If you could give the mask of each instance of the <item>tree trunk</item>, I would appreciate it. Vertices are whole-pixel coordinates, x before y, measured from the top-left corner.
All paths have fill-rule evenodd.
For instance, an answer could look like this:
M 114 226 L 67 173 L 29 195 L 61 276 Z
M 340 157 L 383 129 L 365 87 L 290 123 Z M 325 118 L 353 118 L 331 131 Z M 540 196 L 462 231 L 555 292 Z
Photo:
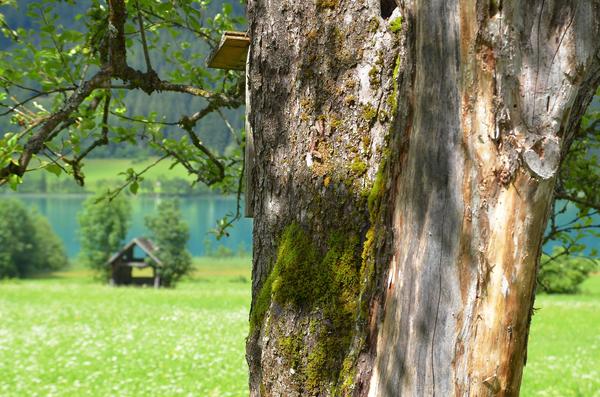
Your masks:
M 518 395 L 524 362 L 541 240 L 549 212 L 556 172 L 600 78 L 600 3 L 596 1 L 446 1 L 351 0 L 281 1 L 249 0 L 248 5 L 252 41 L 248 77 L 250 111 L 247 116 L 254 143 L 251 204 L 255 218 L 252 305 L 247 351 L 252 396 L 357 395 L 386 396 L 457 396 Z

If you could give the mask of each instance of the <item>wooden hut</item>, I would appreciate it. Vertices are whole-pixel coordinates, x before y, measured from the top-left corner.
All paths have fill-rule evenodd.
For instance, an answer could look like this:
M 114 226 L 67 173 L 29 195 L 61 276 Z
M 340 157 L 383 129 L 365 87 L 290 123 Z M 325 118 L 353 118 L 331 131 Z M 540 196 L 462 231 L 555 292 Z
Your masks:
M 133 239 L 118 252 L 111 257 L 107 263 L 110 268 L 110 285 L 150 285 L 157 288 L 161 285 L 160 272 L 160 268 L 164 265 L 156 255 L 158 249 L 151 240 L 143 237 L 139 237 Z M 134 269 L 138 270 L 151 268 L 152 272 L 151 276 L 146 275 L 139 277 L 134 275 Z M 143 257 L 136 257 L 140 252 Z

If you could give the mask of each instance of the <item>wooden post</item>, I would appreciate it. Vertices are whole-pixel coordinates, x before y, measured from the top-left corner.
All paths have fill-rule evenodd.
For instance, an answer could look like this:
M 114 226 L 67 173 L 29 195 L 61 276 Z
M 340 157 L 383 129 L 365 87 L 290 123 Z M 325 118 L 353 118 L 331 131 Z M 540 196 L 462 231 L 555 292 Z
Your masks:
M 160 277 L 158 274 L 156 267 L 153 267 L 154 283 L 154 288 L 159 288 L 160 286 Z

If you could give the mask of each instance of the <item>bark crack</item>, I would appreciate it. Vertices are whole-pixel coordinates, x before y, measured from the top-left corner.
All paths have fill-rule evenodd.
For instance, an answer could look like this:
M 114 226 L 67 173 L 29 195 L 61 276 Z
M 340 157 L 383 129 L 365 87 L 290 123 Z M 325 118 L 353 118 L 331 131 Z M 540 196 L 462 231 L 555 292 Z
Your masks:
M 436 311 L 433 329 L 432 333 L 431 350 L 431 360 L 432 382 L 432 387 L 433 391 L 432 396 L 435 397 L 436 393 L 435 366 L 434 364 L 435 340 L 441 302 L 442 284 L 442 272 L 443 256 L 441 252 L 438 264 L 438 294 Z M 444 194 L 444 204 L 442 214 L 441 239 L 440 243 L 443 250 L 444 245 L 446 217 L 447 209 L 447 199 L 445 191 Z M 447 185 L 447 179 L 446 182 Z

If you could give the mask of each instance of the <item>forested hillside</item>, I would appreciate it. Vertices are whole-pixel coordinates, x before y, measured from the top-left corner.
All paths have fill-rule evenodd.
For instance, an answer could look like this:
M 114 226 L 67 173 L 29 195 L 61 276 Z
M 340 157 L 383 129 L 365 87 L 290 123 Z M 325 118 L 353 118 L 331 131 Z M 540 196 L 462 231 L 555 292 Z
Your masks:
M 55 1 L 50 10 L 48 5 L 45 11 L 41 10 L 34 0 L 18 0 L 18 9 L 0 5 L 0 17 L 3 13 L 5 21 L 0 20 L 3 26 L 16 32 L 25 31 L 39 32 L 44 27 L 35 25 L 32 17 L 44 12 L 51 18 L 57 18 L 53 23 L 58 33 L 64 29 L 87 30 L 84 17 L 88 13 L 92 4 L 98 4 L 98 0 L 78 1 Z M 192 32 L 185 32 L 174 35 L 153 35 L 149 31 L 150 51 L 153 67 L 160 76 L 177 82 L 179 71 L 172 65 L 184 63 L 191 68 L 196 68 L 200 78 L 204 71 L 206 59 L 210 53 L 210 49 L 202 45 Z M 150 96 L 141 91 L 129 91 L 123 99 L 124 116 L 148 117 L 167 122 L 176 122 L 183 116 L 199 111 L 206 102 L 201 98 L 168 93 L 158 96 Z M 221 118 L 214 113 L 198 122 L 196 132 L 204 144 L 222 155 L 234 139 Z M 112 141 L 108 146 L 99 148 L 91 153 L 89 157 L 133 157 L 151 154 L 144 142 L 138 142 L 134 145 L 123 145 Z M 240 17 L 244 16 L 244 6 L 239 1 L 228 2 L 221 0 L 213 0 L 207 7 L 207 16 L 213 16 L 224 11 Z M 234 128 L 240 130 L 243 125 L 243 107 L 233 110 L 224 110 L 225 115 Z M 132 66 L 142 69 L 144 61 L 138 43 L 134 43 L 130 53 Z M 0 134 L 15 130 L 11 125 L 11 115 L 0 116 Z M 182 133 L 178 128 L 165 126 L 162 133 L 168 137 L 176 137 Z M 14 42 L 0 34 L 0 50 L 10 50 Z M 143 128 L 139 124 L 129 123 L 123 119 L 123 128 Z M 12 53 L 0 53 L 0 57 L 10 57 Z M 241 20 L 237 29 L 246 30 Z M 31 80 L 30 85 L 35 86 L 36 82 Z M 169 55 L 164 56 L 163 49 Z

